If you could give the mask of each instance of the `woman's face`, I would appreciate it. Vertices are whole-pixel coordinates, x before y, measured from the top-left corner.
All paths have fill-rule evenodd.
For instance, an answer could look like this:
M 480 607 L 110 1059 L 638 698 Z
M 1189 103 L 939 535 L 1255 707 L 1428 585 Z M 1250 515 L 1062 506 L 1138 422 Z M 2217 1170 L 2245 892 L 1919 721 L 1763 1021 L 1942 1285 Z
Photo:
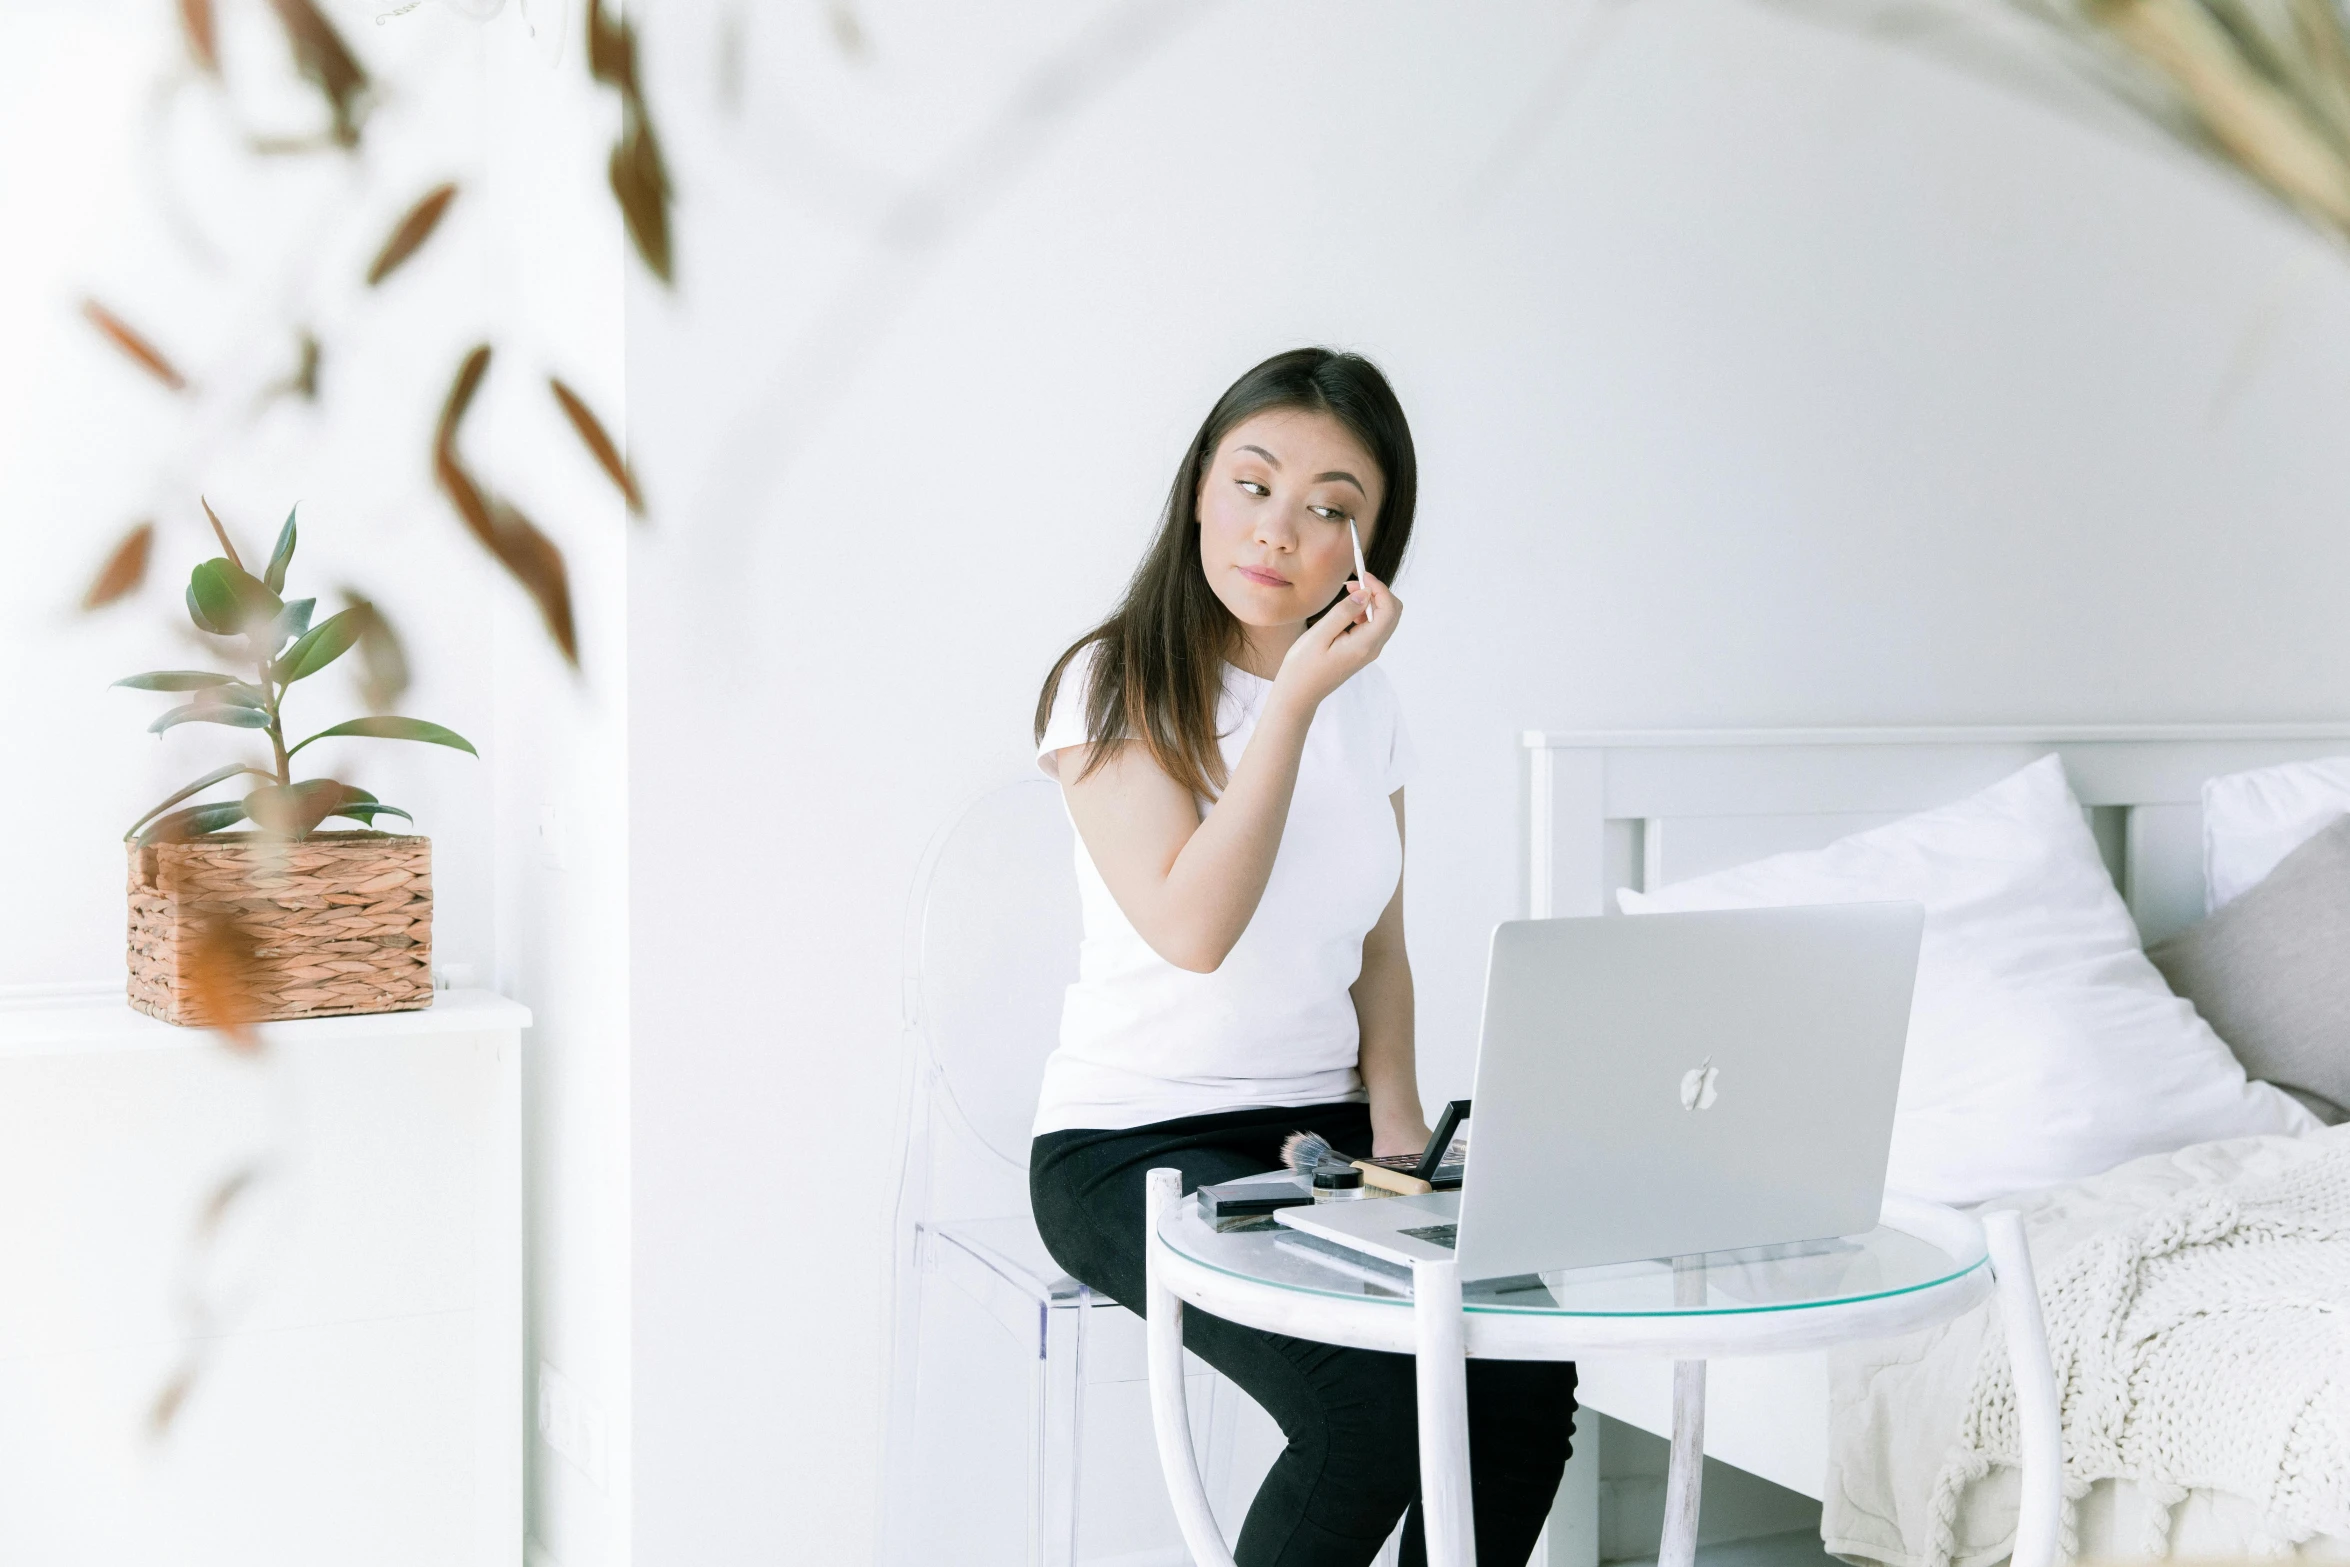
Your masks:
M 1383 498 L 1383 477 L 1363 445 L 1336 419 L 1320 412 L 1290 409 L 1262 412 L 1233 427 L 1224 437 L 1197 494 L 1202 568 L 1219 599 L 1243 625 L 1268 628 L 1301 623 L 1323 609 L 1340 592 L 1354 565 L 1349 519 L 1359 527 L 1365 552 L 1373 547 L 1374 522 Z

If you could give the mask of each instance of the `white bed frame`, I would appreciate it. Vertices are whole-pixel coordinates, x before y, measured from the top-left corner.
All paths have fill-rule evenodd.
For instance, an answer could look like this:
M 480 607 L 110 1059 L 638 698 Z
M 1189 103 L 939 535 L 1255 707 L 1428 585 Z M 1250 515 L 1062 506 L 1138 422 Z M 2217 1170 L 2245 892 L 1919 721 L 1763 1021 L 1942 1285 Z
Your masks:
M 2238 726 L 1860 729 L 1527 733 L 1527 912 L 1534 917 L 1614 913 L 1614 889 L 1659 886 L 1782 851 L 1816 848 L 1853 832 L 1965 797 L 2052 751 L 2059 753 L 2144 940 L 2155 941 L 2202 917 L 2204 890 L 2200 790 L 2209 777 L 2295 760 L 2350 753 L 2350 723 Z M 1826 1356 L 1814 1354 L 1719 1363 L 1709 1373 L 1705 1447 L 1710 1456 L 1814 1498 L 1823 1495 L 1828 1456 Z M 1591 1361 L 1578 1368 L 1583 1405 L 1658 1434 L 1670 1434 L 1671 1369 L 1662 1362 Z M 1579 1489 L 1571 1480 L 1553 1520 L 1551 1562 L 1582 1560 L 1596 1534 L 1573 1494 L 1581 1490 L 1596 1513 L 1595 1464 Z

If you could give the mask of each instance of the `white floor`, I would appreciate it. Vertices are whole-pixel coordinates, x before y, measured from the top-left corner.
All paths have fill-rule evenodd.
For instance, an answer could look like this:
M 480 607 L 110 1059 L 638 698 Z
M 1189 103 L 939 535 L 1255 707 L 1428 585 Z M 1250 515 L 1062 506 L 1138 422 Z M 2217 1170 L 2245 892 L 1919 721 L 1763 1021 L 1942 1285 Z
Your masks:
M 1695 1556 L 1699 1567 L 1843 1567 L 1823 1549 L 1817 1529 L 1799 1529 L 1781 1533 L 1700 1546 Z M 1607 1562 L 1602 1567 L 1655 1567 L 1656 1558 L 1652 1556 Z

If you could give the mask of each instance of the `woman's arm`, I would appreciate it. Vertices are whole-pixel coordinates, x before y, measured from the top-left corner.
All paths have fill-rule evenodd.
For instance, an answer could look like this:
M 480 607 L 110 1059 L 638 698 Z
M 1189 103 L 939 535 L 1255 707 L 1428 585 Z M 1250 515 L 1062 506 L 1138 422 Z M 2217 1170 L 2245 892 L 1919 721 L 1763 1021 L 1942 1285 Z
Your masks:
M 1414 988 L 1404 937 L 1402 880 L 1400 876 L 1395 891 L 1376 924 L 1364 939 L 1361 972 L 1351 991 L 1359 1021 L 1359 1070 L 1369 1097 L 1375 1155 L 1422 1152 L 1431 1135 L 1424 1118 L 1416 1080 Z M 1400 840 L 1404 831 L 1404 792 L 1400 789 L 1391 797 Z
M 1375 579 L 1305 629 L 1286 655 L 1247 745 L 1219 798 L 1203 819 L 1190 792 L 1167 775 L 1138 741 L 1114 742 L 1105 764 L 1077 783 L 1085 747 L 1066 747 L 1055 756 L 1071 815 L 1090 856 L 1120 908 L 1148 944 L 1174 966 L 1201 973 L 1215 970 L 1247 928 L 1269 879 L 1288 813 L 1306 735 L 1320 701 L 1375 658 L 1400 618 L 1401 605 Z

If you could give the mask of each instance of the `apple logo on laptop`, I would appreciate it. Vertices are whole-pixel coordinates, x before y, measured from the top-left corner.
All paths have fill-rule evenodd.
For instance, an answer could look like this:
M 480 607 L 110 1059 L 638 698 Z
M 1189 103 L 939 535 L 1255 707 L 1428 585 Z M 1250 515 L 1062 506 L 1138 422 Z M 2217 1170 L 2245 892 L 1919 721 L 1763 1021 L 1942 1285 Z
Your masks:
M 1680 1102 L 1684 1110 L 1705 1110 L 1713 1107 L 1717 1097 L 1718 1068 L 1712 1066 L 1709 1055 L 1700 1065 L 1683 1074 L 1680 1085 Z

